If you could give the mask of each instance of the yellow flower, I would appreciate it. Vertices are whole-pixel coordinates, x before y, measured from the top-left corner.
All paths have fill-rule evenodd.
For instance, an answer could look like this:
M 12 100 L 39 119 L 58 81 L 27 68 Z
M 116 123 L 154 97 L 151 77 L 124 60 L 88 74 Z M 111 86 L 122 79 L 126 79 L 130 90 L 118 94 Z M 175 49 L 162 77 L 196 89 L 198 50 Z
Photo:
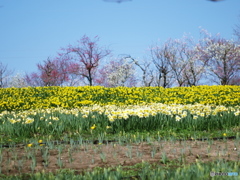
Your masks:
M 200 113 L 200 116 L 203 117 L 206 115 L 204 113 Z
M 187 111 L 184 111 L 181 116 L 183 118 L 187 116 Z
M 27 144 L 27 147 L 32 147 L 34 145 L 32 144 Z
M 42 140 L 38 140 L 38 143 L 42 143 L 43 141 Z
M 25 122 L 25 124 L 29 124 L 33 122 L 34 120 L 35 119 L 31 118 L 28 117 Z
M 223 133 L 223 136 L 227 136 L 227 134 L 225 133 Z
M 58 121 L 60 119 L 57 117 L 52 117 L 52 120 Z
M 109 121 L 112 122 L 114 121 L 114 117 L 112 115 L 108 115 Z
M 86 118 L 89 116 L 85 114 L 81 117 Z
M 8 120 L 11 122 L 9 123 L 13 124 L 17 122 L 17 121 L 12 118 Z
M 96 128 L 96 125 L 94 123 L 93 127 L 92 125 L 90 129 L 92 130 Z
M 107 129 L 111 128 L 111 126 L 106 126 L 106 130 Z

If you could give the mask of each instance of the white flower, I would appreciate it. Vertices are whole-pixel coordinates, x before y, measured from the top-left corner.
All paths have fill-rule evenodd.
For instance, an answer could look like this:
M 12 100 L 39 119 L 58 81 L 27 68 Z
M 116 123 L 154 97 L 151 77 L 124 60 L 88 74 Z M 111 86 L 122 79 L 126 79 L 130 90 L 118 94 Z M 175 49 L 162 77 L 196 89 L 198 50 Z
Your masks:
M 240 113 L 240 111 L 238 111 L 233 114 L 236 116 L 238 116 Z
M 181 119 L 181 117 L 177 115 L 176 118 L 175 116 L 176 121 L 180 121 Z
M 195 115 L 194 114 L 193 119 L 197 119 L 199 117 Z

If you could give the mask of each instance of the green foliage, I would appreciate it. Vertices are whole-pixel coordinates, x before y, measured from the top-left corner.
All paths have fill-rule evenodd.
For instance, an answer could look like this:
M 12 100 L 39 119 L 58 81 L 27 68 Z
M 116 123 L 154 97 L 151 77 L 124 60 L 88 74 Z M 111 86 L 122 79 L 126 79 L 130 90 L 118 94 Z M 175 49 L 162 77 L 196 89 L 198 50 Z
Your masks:
M 56 173 L 47 173 L 41 172 L 34 174 L 26 174 L 15 176 L 8 176 L 0 175 L 0 177 L 9 180 L 17 180 L 21 179 L 36 180 L 42 179 L 49 180 L 57 180 L 55 179 L 62 180 L 68 179 L 79 180 L 109 180 L 132 179 L 149 179 L 154 180 L 165 179 L 174 180 L 176 179 L 181 180 L 204 179 L 219 179 L 228 180 L 229 178 L 235 180 L 239 179 L 239 176 L 217 176 L 211 177 L 209 172 L 238 172 L 240 164 L 239 162 L 228 162 L 223 160 L 207 163 L 196 162 L 198 163 L 190 165 L 176 168 L 165 168 L 160 165 L 153 165 L 145 162 L 131 167 L 123 167 L 119 166 L 115 168 L 96 168 L 91 171 L 87 171 L 81 174 L 77 174 L 74 170 L 70 170 L 66 169 L 60 170 Z

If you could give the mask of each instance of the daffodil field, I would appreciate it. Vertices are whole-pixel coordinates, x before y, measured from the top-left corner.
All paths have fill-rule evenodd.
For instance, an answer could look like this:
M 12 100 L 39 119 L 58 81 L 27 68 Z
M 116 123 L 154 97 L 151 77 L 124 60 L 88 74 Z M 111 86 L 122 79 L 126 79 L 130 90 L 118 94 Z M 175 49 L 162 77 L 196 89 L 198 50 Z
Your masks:
M 70 140 L 73 144 L 73 140 L 92 140 L 97 138 L 99 143 L 105 138 L 116 139 L 120 142 L 140 142 L 145 141 L 150 142 L 155 139 L 160 140 L 168 137 L 191 139 L 203 138 L 208 138 L 212 131 L 216 133 L 211 136 L 234 136 L 238 138 L 235 144 L 240 144 L 239 138 L 240 122 L 240 86 L 204 86 L 165 88 L 159 87 L 123 87 L 109 88 L 98 86 L 87 86 L 83 87 L 39 87 L 17 88 L 0 88 L 0 146 L 4 147 L 3 144 L 9 144 L 22 143 L 27 144 L 27 148 L 36 147 L 40 144 L 46 145 L 53 140 Z M 111 170 L 105 170 L 108 176 L 122 177 L 121 174 L 112 174 Z M 167 161 L 164 152 L 161 156 L 162 161 L 165 165 Z M 158 169 L 159 176 L 166 178 L 162 170 Z M 103 152 L 100 157 L 104 163 L 106 156 Z M 88 174 L 90 179 L 97 174 Z M 0 162 L 3 155 L 0 148 Z M 132 159 L 130 151 L 126 155 Z M 155 151 L 152 151 L 150 156 L 154 157 Z M 35 167 L 33 163 L 31 167 L 34 173 Z M 49 149 L 40 150 L 44 154 L 45 150 L 49 152 Z M 63 168 L 59 159 L 59 168 Z M 147 170 L 151 165 L 143 166 Z M 186 171 L 191 171 L 188 167 L 184 167 Z M 200 173 L 206 174 L 206 169 Z M 198 163 L 196 167 L 202 165 Z M 113 172 L 118 173 L 118 169 Z M 234 167 L 236 170 L 237 163 Z
M 240 86 L 204 86 L 188 87 L 170 88 L 166 89 L 159 87 L 138 87 L 134 88 L 120 87 L 115 88 L 95 87 L 86 86 L 84 87 L 52 87 L 4 88 L 0 89 L 1 100 L 0 107 L 1 111 L 0 116 L 0 130 L 9 138 L 17 136 L 31 137 L 35 135 L 57 134 L 62 135 L 63 133 L 76 135 L 90 130 L 93 131 L 115 133 L 121 132 L 138 131 L 164 130 L 174 128 L 178 129 L 201 130 L 223 129 L 240 125 Z
M 0 88 L 0 111 L 9 110 L 7 111 L 18 110 L 39 109 L 43 109 L 55 107 L 70 108 L 76 108 L 88 105 L 115 105 L 119 106 L 126 105 L 133 105 L 147 103 L 179 104 L 197 104 L 212 105 L 235 106 L 240 105 L 240 86 L 205 86 L 185 87 L 166 88 L 158 87 L 131 87 L 133 88 L 123 87 L 109 88 L 98 86 L 68 87 L 38 87 L 16 88 Z

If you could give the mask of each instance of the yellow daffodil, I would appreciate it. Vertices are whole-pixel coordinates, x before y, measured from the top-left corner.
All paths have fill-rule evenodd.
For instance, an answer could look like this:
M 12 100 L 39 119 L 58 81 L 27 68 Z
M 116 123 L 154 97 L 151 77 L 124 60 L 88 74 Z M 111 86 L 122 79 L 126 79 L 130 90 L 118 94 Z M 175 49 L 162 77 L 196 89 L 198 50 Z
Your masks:
M 86 118 L 89 116 L 85 114 L 81 117 Z
M 94 125 L 89 128 L 92 130 L 96 128 L 96 127 L 95 123 Z
M 33 123 L 34 119 L 33 118 L 29 118 L 29 116 L 25 121 L 24 123 L 26 124 L 30 124 Z

